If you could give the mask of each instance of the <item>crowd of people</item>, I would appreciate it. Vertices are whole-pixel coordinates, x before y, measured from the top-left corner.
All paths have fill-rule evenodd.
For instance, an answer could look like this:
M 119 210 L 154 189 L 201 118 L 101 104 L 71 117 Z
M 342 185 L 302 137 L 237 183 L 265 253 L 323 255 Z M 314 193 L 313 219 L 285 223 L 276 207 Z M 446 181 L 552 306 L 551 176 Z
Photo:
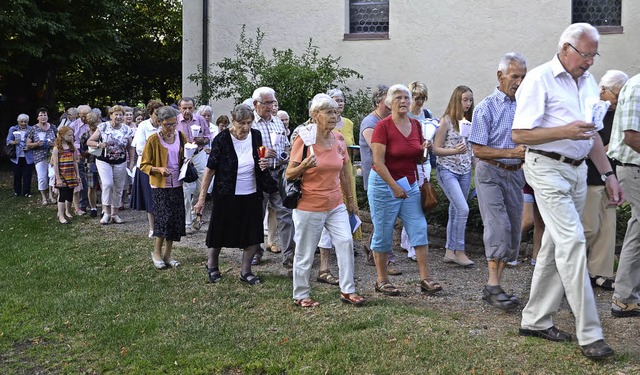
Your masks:
M 374 291 L 391 297 L 402 293 L 388 278 L 399 272 L 394 267 L 393 237 L 396 219 L 403 221 L 402 245 L 417 265 L 422 292 L 438 293 L 443 286 L 430 276 L 427 219 L 421 205 L 421 184 L 431 180 L 432 170 L 449 202 L 444 261 L 466 268 L 475 266 L 466 254 L 465 237 L 471 187 L 475 187 L 484 229 L 483 237 L 488 274 L 481 298 L 496 309 L 511 311 L 521 304 L 518 297 L 504 290 L 503 270 L 518 261 L 522 233 L 534 229 L 531 264 L 535 266 L 528 303 L 524 307 L 519 335 L 569 342 L 572 336 L 554 326 L 553 316 L 565 295 L 575 317 L 577 340 L 585 356 L 594 360 L 614 354 L 604 340 L 593 293 L 595 287 L 614 291 L 611 312 L 616 317 L 640 317 L 640 108 L 640 74 L 629 79 L 623 71 L 609 70 L 598 83 L 588 70 L 598 58 L 598 31 L 586 23 L 571 24 L 561 35 L 556 55 L 548 62 L 529 71 L 524 56 L 507 52 L 498 62 L 496 90 L 475 105 L 472 88 L 457 85 L 442 116 L 438 120 L 424 105 L 428 98 L 427 86 L 419 80 L 406 85 L 377 85 L 372 94 L 372 112 L 363 118 L 356 136 L 353 123 L 342 115 L 346 101 L 340 89 L 318 94 L 309 102 L 309 120 L 290 133 L 289 115 L 278 108 L 276 92 L 268 87 L 258 87 L 250 98 L 213 122 L 213 109 L 184 96 L 174 108 L 152 99 L 144 111 L 120 105 L 110 107 L 105 121 L 88 105 L 69 108 L 58 128 L 49 122 L 47 109 L 39 109 L 37 123 L 29 125 L 29 116 L 20 113 L 5 142 L 14 146 L 14 195 L 31 197 L 32 172 L 35 168 L 42 206 L 58 202 L 57 219 L 63 224 L 87 211 L 97 219 L 96 191 L 101 190 L 101 225 L 124 223 L 119 213 L 129 195 L 132 209 L 147 211 L 150 238 L 156 238 L 150 260 L 158 270 L 181 265 L 171 256 L 173 242 L 203 226 L 202 214 L 209 196 L 213 207 L 205 241 L 208 249 L 206 272 L 210 284 L 223 281 L 218 259 L 223 247 L 242 250 L 240 280 L 252 286 L 264 282 L 251 268 L 261 263 L 265 250 L 280 255 L 293 280 L 292 299 L 304 309 L 320 305 L 311 295 L 311 270 L 315 253 L 320 252 L 320 270 L 316 281 L 338 286 L 342 302 L 360 306 L 366 299 L 357 293 L 354 278 L 354 241 L 361 241 L 376 272 Z M 374 230 L 368 239 L 350 223 L 358 214 L 355 181 L 349 148 L 355 148 L 358 137 L 363 180 Z M 629 201 L 631 214 L 617 270 L 614 274 L 616 206 Z M 281 186 L 284 180 L 301 180 L 301 197 L 293 210 L 284 206 Z M 333 248 L 337 260 L 338 278 L 328 268 Z M 187 182 L 190 169 L 197 171 L 197 177 Z

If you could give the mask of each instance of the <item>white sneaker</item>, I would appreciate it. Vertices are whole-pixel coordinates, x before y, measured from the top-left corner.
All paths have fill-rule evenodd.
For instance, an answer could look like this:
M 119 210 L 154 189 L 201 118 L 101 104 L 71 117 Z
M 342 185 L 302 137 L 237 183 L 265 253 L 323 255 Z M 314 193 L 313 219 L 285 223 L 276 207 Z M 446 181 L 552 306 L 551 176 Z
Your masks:
M 110 220 L 111 220 L 111 216 L 110 215 L 105 213 L 102 217 L 100 221 L 100 223 L 104 225 L 109 224 Z
M 509 267 L 517 267 L 519 263 L 516 259 L 515 261 L 509 262 L 508 262 L 505 264 Z
M 112 215 L 111 218 L 111 222 L 116 224 L 120 224 L 124 223 L 124 220 L 122 219 L 117 215 Z
M 150 230 L 148 236 L 148 238 L 153 238 L 153 230 Z

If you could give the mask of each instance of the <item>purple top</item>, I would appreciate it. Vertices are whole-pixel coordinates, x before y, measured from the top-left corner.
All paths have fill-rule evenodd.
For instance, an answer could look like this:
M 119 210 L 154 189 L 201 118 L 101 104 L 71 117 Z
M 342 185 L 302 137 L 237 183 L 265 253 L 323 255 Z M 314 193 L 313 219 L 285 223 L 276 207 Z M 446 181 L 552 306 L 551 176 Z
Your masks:
M 168 156 L 166 168 L 171 172 L 170 176 L 166 178 L 165 188 L 179 187 L 182 186 L 182 182 L 178 180 L 180 169 L 179 161 L 180 157 L 179 153 L 180 147 L 180 139 L 177 131 L 174 131 L 175 135 L 175 140 L 172 144 L 168 144 L 164 141 L 162 137 L 158 136 L 160 143 L 163 147 L 167 148 L 168 152 L 167 156 Z M 158 188 L 152 185 L 151 188 Z

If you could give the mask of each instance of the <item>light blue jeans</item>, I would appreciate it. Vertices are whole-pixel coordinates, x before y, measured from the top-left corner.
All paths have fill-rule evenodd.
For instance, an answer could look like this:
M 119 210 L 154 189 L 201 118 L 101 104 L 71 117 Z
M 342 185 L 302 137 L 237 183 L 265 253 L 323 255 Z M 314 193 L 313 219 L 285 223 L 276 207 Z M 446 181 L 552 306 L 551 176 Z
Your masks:
M 469 213 L 469 207 L 467 202 L 471 181 L 471 172 L 463 174 L 457 174 L 439 165 L 437 165 L 436 174 L 439 184 L 450 202 L 448 212 L 446 249 L 458 251 L 465 251 L 465 237 L 466 225 Z

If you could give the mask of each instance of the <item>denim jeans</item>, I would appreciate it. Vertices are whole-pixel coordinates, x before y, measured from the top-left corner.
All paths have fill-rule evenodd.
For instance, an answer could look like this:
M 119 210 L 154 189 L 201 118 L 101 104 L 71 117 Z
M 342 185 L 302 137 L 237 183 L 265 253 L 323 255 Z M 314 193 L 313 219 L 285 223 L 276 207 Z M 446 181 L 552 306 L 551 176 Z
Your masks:
M 443 191 L 450 202 L 448 215 L 446 249 L 458 251 L 465 251 L 465 234 L 466 226 L 469 210 L 467 199 L 469 193 L 471 180 L 471 172 L 463 174 L 457 174 L 439 165 L 438 164 L 436 172 L 437 179 Z

